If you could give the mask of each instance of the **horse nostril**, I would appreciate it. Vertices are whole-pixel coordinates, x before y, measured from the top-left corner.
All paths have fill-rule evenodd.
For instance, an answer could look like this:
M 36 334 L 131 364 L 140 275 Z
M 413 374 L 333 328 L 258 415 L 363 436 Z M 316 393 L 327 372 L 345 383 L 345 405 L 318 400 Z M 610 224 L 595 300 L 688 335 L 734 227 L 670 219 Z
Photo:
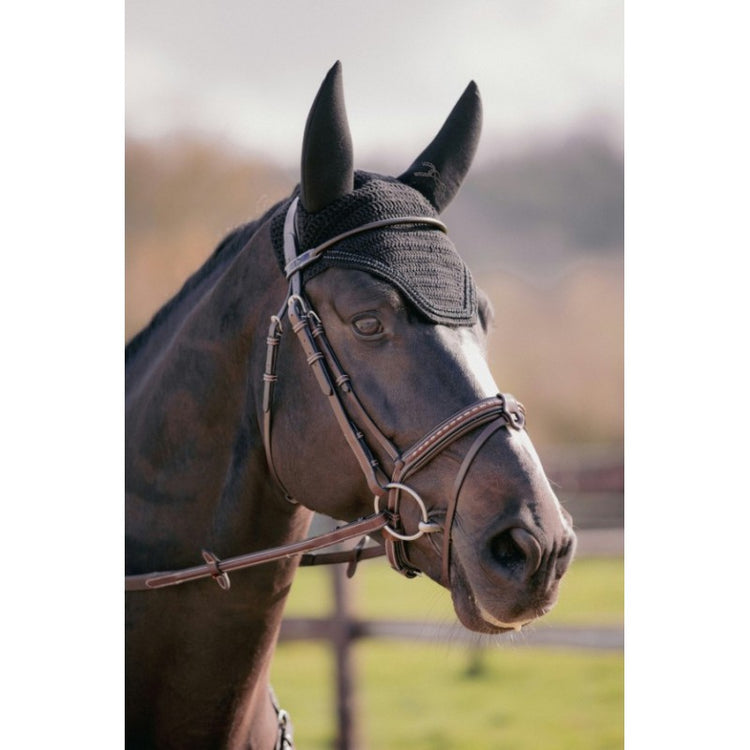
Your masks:
M 541 547 L 533 535 L 521 527 L 515 527 L 502 532 L 494 537 L 490 543 L 492 556 L 497 563 L 514 577 L 521 577 L 528 578 L 536 572 L 541 564 L 542 554 Z
M 573 558 L 577 541 L 575 535 L 571 533 L 562 547 L 556 561 L 556 578 L 560 579 L 568 568 Z

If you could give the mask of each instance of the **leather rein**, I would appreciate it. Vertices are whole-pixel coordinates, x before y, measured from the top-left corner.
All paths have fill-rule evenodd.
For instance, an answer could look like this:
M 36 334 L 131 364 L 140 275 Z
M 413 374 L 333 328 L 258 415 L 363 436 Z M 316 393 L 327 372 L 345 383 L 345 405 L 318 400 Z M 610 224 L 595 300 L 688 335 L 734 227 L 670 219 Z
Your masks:
M 525 426 L 525 408 L 510 394 L 501 394 L 480 400 L 449 417 L 403 453 L 388 439 L 369 416 L 354 392 L 349 376 L 344 372 L 329 344 L 320 319 L 303 293 L 301 271 L 320 257 L 328 248 L 351 236 L 395 224 L 426 224 L 445 232 L 445 224 L 431 217 L 410 216 L 371 222 L 334 237 L 298 255 L 295 223 L 298 199 L 294 198 L 287 212 L 284 225 L 285 272 L 290 287 L 278 315 L 272 315 L 267 337 L 267 351 L 263 381 L 263 440 L 269 469 L 290 503 L 295 503 L 278 476 L 271 448 L 272 411 L 274 387 L 277 380 L 277 357 L 286 317 L 301 346 L 322 393 L 326 398 L 342 433 L 356 459 L 374 497 L 374 513 L 324 534 L 297 542 L 221 560 L 208 550 L 201 551 L 205 564 L 174 571 L 125 576 L 125 591 L 138 591 L 158 589 L 212 576 L 223 590 L 230 588 L 229 573 L 249 567 L 301 555 L 300 565 L 349 563 L 348 576 L 353 575 L 359 560 L 386 554 L 393 569 L 412 578 L 422 572 L 408 560 L 406 544 L 428 534 L 443 532 L 442 581 L 447 586 L 450 581 L 451 530 L 462 485 L 479 450 L 496 431 L 504 427 L 520 430 Z M 454 442 L 480 426 L 485 426 L 467 453 L 458 471 L 442 525 L 430 519 L 425 502 L 405 481 Z M 400 510 L 403 496 L 408 496 L 418 507 L 421 516 L 417 528 L 410 533 L 403 526 Z M 389 478 L 367 442 L 366 435 L 372 436 L 394 466 Z M 354 549 L 342 552 L 318 553 L 314 551 L 358 537 L 362 539 Z M 365 547 L 368 536 L 381 531 L 385 547 Z

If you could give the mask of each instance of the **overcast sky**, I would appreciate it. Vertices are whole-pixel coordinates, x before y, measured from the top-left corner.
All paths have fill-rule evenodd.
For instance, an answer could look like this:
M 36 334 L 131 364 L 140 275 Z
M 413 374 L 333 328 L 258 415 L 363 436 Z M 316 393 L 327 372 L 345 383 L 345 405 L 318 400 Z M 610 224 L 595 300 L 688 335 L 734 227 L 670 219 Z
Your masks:
M 484 101 L 485 123 L 481 147 L 487 154 L 535 135 L 569 130 L 585 122 L 620 143 L 623 112 L 623 33 L 622 0 L 386 0 L 376 3 L 336 0 L 313 2 L 229 0 L 126 0 L 126 125 L 129 134 L 141 136 L 160 135 L 181 129 L 210 132 L 286 163 L 296 163 L 306 114 L 324 74 L 337 59 L 342 60 L 348 113 L 357 155 L 387 152 L 390 158 L 411 159 L 429 141 L 471 78 L 477 81 Z

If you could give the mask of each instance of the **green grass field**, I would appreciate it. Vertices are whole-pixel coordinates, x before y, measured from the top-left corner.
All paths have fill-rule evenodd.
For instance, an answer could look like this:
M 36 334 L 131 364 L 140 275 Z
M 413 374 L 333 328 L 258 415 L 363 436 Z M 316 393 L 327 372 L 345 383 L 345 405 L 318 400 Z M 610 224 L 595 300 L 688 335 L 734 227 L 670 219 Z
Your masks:
M 354 649 L 362 746 L 368 750 L 426 749 L 477 750 L 615 750 L 623 747 L 623 653 L 522 647 L 506 637 L 491 645 L 478 637 L 476 647 L 456 642 L 438 643 L 374 640 L 359 641 Z M 326 644 L 319 642 L 297 642 L 278 645 L 272 674 L 273 684 L 282 704 L 292 715 L 297 746 L 304 750 L 332 749 L 336 731 L 332 656 Z M 355 613 L 359 618 L 425 620 L 456 623 L 448 592 L 426 579 L 405 580 L 380 561 L 363 562 L 351 585 Z M 543 621 L 560 625 L 615 625 L 623 623 L 624 562 L 620 558 L 577 559 L 564 581 L 559 604 Z M 333 605 L 328 571 L 314 568 L 299 570 L 287 609 L 287 616 L 324 616 Z

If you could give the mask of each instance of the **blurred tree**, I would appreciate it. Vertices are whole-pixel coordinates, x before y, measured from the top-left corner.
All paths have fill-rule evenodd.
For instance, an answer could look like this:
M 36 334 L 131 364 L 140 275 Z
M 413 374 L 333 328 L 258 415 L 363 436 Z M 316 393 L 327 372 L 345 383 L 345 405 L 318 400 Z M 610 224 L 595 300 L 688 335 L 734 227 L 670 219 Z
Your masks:
M 126 340 L 142 328 L 161 305 L 178 290 L 186 278 L 202 264 L 226 233 L 239 224 L 258 216 L 291 191 L 295 180 L 268 162 L 239 153 L 217 144 L 183 138 L 176 140 L 153 142 L 126 141 L 125 157 L 126 243 Z

